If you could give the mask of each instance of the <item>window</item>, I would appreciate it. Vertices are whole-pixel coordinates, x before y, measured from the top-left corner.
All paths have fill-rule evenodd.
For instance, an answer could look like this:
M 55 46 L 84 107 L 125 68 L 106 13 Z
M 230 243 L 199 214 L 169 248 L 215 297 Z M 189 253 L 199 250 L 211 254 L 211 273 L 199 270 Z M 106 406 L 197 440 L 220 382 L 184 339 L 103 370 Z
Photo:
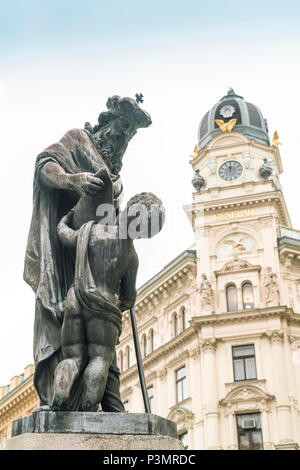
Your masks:
M 184 366 L 182 367 L 176 371 L 176 395 L 177 403 L 183 401 L 186 397 L 186 367 Z
M 144 335 L 143 340 L 143 356 L 146 357 L 147 353 L 147 339 L 146 335 Z
M 173 319 L 174 335 L 175 336 L 179 335 L 178 334 L 178 317 L 177 313 L 175 313 Z
M 238 438 L 239 450 L 262 450 L 263 448 L 261 425 L 260 413 L 250 413 L 252 414 L 237 415 L 237 426 Z
M 182 316 L 182 330 L 184 331 L 186 328 L 186 317 L 185 308 L 183 307 L 181 312 Z
M 235 381 L 255 379 L 257 378 L 256 368 L 255 355 L 254 345 L 246 345 L 244 346 L 236 346 L 232 348 L 233 356 L 234 379 Z
M 237 290 L 235 285 L 229 285 L 226 289 L 227 310 L 229 312 L 237 311 L 238 309 Z
M 22 373 L 19 377 L 19 383 L 21 384 L 24 380 L 24 373 Z
M 150 334 L 150 340 L 151 352 L 155 351 L 154 350 L 154 331 L 155 330 L 151 329 Z
M 119 357 L 119 363 L 120 371 L 123 372 L 124 366 L 123 356 L 123 352 L 121 351 L 120 350 Z
M 148 399 L 149 401 L 150 408 L 150 412 L 153 412 L 154 398 L 154 390 L 153 386 L 151 386 L 147 388 Z
M 127 401 L 126 400 L 123 404 L 125 411 L 126 412 L 130 411 L 129 410 L 129 402 Z
M 10 385 L 7 385 L 5 389 L 5 393 L 8 394 L 10 391 Z
M 188 432 L 185 432 L 179 435 L 178 436 L 179 440 L 180 440 L 184 447 L 184 449 L 188 449 Z
M 251 283 L 249 282 L 245 282 L 242 287 L 243 305 L 243 309 L 250 309 L 254 308 L 254 303 L 253 288 Z
M 127 364 L 127 368 L 131 367 L 130 366 L 130 349 L 128 345 L 126 348 Z

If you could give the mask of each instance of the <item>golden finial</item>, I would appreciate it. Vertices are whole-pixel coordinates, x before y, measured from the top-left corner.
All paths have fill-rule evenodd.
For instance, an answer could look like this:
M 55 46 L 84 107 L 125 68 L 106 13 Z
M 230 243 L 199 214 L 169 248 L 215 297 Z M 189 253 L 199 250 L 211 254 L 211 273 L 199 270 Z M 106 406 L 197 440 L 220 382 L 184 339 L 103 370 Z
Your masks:
M 282 145 L 280 141 L 279 143 L 279 136 L 277 131 L 275 130 L 273 137 L 272 145 L 278 147 L 276 146 Z
M 237 119 L 232 119 L 229 121 L 225 123 L 223 120 L 217 119 L 215 121 L 216 123 L 223 132 L 231 132 L 235 125 L 237 121 Z
M 195 145 L 194 150 L 194 152 L 192 156 L 191 154 L 192 159 L 194 159 L 198 157 L 199 149 L 197 145 Z

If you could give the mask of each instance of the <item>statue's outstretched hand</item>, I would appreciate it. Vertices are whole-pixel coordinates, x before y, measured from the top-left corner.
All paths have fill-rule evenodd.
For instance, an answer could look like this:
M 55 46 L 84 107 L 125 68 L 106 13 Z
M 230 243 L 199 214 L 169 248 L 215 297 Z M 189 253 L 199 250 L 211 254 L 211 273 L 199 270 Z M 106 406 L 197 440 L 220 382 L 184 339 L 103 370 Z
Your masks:
M 71 174 L 68 175 L 69 183 L 69 188 L 73 189 L 81 194 L 85 194 L 93 198 L 97 193 L 103 189 L 104 185 L 103 181 L 98 177 L 94 176 L 92 173 L 86 172 L 81 172 L 83 173 Z

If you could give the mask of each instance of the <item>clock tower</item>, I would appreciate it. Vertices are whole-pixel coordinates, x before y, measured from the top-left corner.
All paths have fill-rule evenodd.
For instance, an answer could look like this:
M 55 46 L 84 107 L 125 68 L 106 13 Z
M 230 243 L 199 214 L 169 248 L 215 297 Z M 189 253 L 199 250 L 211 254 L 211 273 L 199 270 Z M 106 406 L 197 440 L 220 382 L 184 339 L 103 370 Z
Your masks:
M 192 183 L 194 187 L 193 203 L 185 208 L 195 234 L 198 296 L 197 315 L 191 320 L 202 342 L 213 341 L 209 359 L 212 372 L 207 375 L 203 393 L 207 396 L 206 407 L 207 440 L 209 448 L 219 448 L 220 422 L 222 415 L 227 416 L 239 426 L 239 416 L 246 416 L 250 419 L 264 420 L 264 448 L 268 448 L 269 430 L 268 413 L 274 412 L 278 425 L 273 433 L 278 448 L 296 448 L 294 427 L 300 425 L 300 412 L 298 406 L 300 399 L 300 360 L 295 360 L 295 350 L 300 347 L 300 232 L 292 228 L 280 182 L 282 166 L 277 139 L 270 143 L 267 122 L 259 108 L 230 89 L 203 117 L 199 125 L 198 140 L 191 163 L 194 173 Z M 244 393 L 250 393 L 250 381 L 254 395 L 265 396 L 263 408 L 258 403 L 245 410 L 232 391 L 243 396 L 236 382 L 244 384 Z M 225 364 L 233 360 L 234 366 L 234 379 L 232 383 L 224 376 Z M 250 350 L 255 354 L 256 370 L 247 374 L 247 355 Z M 221 392 L 220 385 L 222 381 L 226 384 Z M 242 355 L 235 361 L 234 353 Z M 206 358 L 204 349 L 204 369 Z

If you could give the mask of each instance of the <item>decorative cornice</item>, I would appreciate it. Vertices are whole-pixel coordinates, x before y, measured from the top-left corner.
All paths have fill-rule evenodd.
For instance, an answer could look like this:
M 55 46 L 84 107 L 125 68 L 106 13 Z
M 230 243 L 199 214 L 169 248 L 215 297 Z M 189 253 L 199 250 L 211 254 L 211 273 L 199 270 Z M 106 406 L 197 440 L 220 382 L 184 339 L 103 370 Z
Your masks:
M 258 271 L 258 273 L 261 269 L 261 265 L 253 265 L 247 261 L 241 259 L 237 257 L 231 261 L 226 263 L 225 263 L 223 267 L 220 270 L 214 271 L 216 277 L 217 277 L 224 274 L 233 273 L 231 272 Z
M 261 193 L 249 194 L 241 196 L 235 196 L 230 198 L 226 197 L 218 200 L 215 199 L 211 201 L 203 201 L 203 190 L 200 197 L 200 198 L 191 205 L 187 206 L 192 213 L 197 209 L 197 205 L 201 204 L 202 209 L 204 208 L 204 214 L 213 214 L 219 211 L 225 211 L 239 209 L 253 208 L 270 203 L 277 205 L 281 220 L 280 223 L 289 227 L 290 222 L 284 198 L 281 192 L 277 190 L 274 185 L 274 190 Z M 220 192 L 225 191 L 229 189 L 226 187 L 220 187 Z M 220 224 L 228 224 L 228 220 L 220 221 Z M 250 183 L 245 182 L 240 185 L 242 187 Z M 252 185 L 259 184 L 262 182 L 251 182 Z M 270 179 L 268 183 L 272 183 Z M 215 190 L 215 188 L 211 188 L 211 190 Z M 250 216 L 252 218 L 258 216 Z M 241 197 L 244 200 L 241 202 Z M 238 184 L 234 187 L 237 188 Z
M 266 392 L 266 383 L 267 383 L 266 379 L 252 379 L 248 380 L 238 381 L 227 383 L 225 383 L 225 386 L 228 391 L 227 394 L 236 389 L 239 387 L 243 388 L 246 387 L 253 385 L 258 387 L 264 392 Z
M 30 408 L 31 406 L 39 403 L 39 399 L 32 381 L 29 386 L 10 397 L 10 398 L 7 402 L 5 401 L 1 404 L 0 411 L 0 428 L 3 423 L 11 422 L 14 419 L 16 419 L 22 410 Z
M 247 385 L 243 383 L 242 385 L 238 385 L 234 388 L 228 392 L 225 398 L 219 401 L 220 406 L 224 406 L 231 407 L 243 403 L 247 404 L 247 402 L 251 402 L 260 403 L 263 409 L 267 403 L 275 399 L 275 396 L 270 394 L 266 392 L 256 385 L 251 384 Z
M 155 309 L 162 300 L 167 298 L 173 293 L 174 289 L 178 289 L 183 286 L 194 278 L 196 278 L 196 261 L 195 257 L 187 259 L 184 265 L 180 267 L 177 271 L 168 277 L 162 279 L 160 283 L 157 283 L 153 290 L 149 290 L 146 294 L 138 296 L 136 304 L 135 310 L 138 315 L 143 311 L 149 307 Z
M 288 323 L 296 323 L 300 324 L 300 314 L 294 313 L 293 309 L 286 306 L 279 306 L 277 307 L 273 307 L 257 309 L 246 310 L 235 312 L 209 315 L 193 317 L 190 322 L 191 326 L 195 328 L 196 331 L 200 329 L 205 325 L 212 325 L 229 323 L 233 323 L 245 321 L 249 321 L 276 316 L 287 319 Z

